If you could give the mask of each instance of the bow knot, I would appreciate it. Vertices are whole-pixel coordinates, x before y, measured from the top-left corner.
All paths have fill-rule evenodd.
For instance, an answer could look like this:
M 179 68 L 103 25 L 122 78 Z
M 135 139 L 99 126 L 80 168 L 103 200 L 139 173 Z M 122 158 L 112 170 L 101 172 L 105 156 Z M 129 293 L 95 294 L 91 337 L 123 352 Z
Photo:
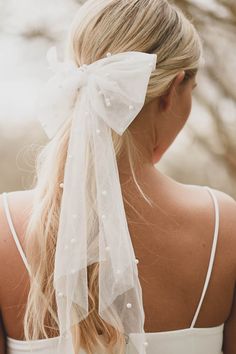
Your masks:
M 75 69 L 75 71 L 77 72 L 78 82 L 78 89 L 79 89 L 86 85 L 88 81 L 89 71 L 89 65 L 85 64 L 84 64 L 78 68 Z M 75 72 L 75 76 L 76 74 Z
M 83 64 L 80 68 L 80 70 L 85 71 L 89 70 L 88 69 L 88 65 L 87 64 Z
M 74 73 L 76 74 L 74 74 L 77 78 L 78 79 L 77 84 L 77 88 L 78 90 L 87 85 L 88 79 L 89 74 L 88 69 L 82 67 L 76 70 L 78 71 Z

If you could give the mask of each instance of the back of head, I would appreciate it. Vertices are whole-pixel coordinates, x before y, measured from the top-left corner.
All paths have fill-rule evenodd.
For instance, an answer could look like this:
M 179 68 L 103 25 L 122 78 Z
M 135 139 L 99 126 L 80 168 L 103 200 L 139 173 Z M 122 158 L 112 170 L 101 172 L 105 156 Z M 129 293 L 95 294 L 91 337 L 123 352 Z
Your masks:
M 112 54 L 129 51 L 138 51 L 149 53 L 157 54 L 157 67 L 151 78 L 147 95 L 146 102 L 159 96 L 163 95 L 170 85 L 175 76 L 182 70 L 193 70 L 198 68 L 201 58 L 202 48 L 199 36 L 195 28 L 192 24 L 176 6 L 169 4 L 167 0 L 134 0 L 124 1 L 102 0 L 98 1 L 94 0 L 89 0 L 82 7 L 73 21 L 68 42 L 68 53 L 76 62 L 79 66 L 83 64 L 89 64 L 105 56 L 107 52 L 111 52 Z
M 78 11 L 70 29 L 68 40 L 67 55 L 75 61 L 78 66 L 89 64 L 106 56 L 107 51 L 113 54 L 129 51 L 138 51 L 157 55 L 157 65 L 156 70 L 152 72 L 146 96 L 146 103 L 157 97 L 161 97 L 169 88 L 173 80 L 179 72 L 184 70 L 189 78 L 199 68 L 202 52 L 202 45 L 198 34 L 193 25 L 176 6 L 170 4 L 165 0 L 89 0 Z M 58 322 L 53 284 L 55 249 L 62 191 L 60 184 L 63 179 L 71 124 L 71 119 L 68 119 L 53 140 L 49 142 L 38 157 L 37 172 L 37 178 L 35 188 L 34 206 L 27 230 L 27 245 L 26 252 L 31 269 L 32 277 L 37 281 L 32 281 L 25 315 L 24 330 L 26 339 L 37 339 L 58 334 Z M 100 333 L 103 333 L 107 345 L 111 347 L 118 343 L 119 353 L 124 353 L 124 337 L 98 316 L 98 264 L 93 264 L 88 267 L 89 305 L 90 313 L 87 319 L 81 322 L 75 333 L 79 334 L 79 342 L 75 336 L 76 354 L 81 346 L 90 354 L 94 353 L 97 345 L 102 345 Z M 129 127 L 121 137 L 113 133 L 114 146 L 117 156 L 124 144 L 131 168 L 137 157 Z M 46 296 L 48 304 L 41 301 L 40 291 Z M 45 331 L 45 323 L 53 329 L 50 333 Z M 37 257 L 39 253 L 41 258 L 39 263 Z

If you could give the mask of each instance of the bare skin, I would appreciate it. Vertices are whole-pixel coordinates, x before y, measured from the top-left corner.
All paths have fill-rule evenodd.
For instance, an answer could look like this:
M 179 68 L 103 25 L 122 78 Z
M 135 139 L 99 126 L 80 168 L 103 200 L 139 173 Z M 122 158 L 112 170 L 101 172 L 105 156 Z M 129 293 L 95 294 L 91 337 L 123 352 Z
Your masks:
M 192 91 L 195 85 L 195 78 L 183 83 L 183 73 L 180 73 L 165 96 L 146 105 L 132 126 L 144 158 L 137 171 L 137 178 L 144 191 L 153 201 L 155 205 L 151 208 L 140 195 L 130 177 L 130 172 L 125 157 L 119 161 L 120 177 L 124 193 L 132 202 L 132 206 L 125 206 L 129 222 L 129 228 L 136 256 L 139 260 L 139 275 L 143 293 L 144 306 L 146 315 L 145 328 L 147 332 L 169 331 L 190 327 L 204 284 L 212 245 L 214 229 L 214 210 L 212 200 L 207 190 L 197 186 L 183 185 L 162 174 L 154 166 L 160 159 L 182 129 L 191 111 Z M 215 327 L 225 322 L 223 354 L 236 354 L 236 343 L 234 338 L 236 333 L 236 204 L 232 198 L 221 192 L 215 191 L 220 207 L 220 229 L 215 261 L 208 289 L 199 315 L 195 327 Z M 28 275 L 10 232 L 2 206 L 2 197 L 0 197 L 0 305 L 2 320 L 0 324 L 0 353 L 6 353 L 3 340 L 7 336 L 17 339 L 23 339 L 23 325 L 24 305 L 27 300 L 29 281 Z M 10 192 L 9 202 L 15 228 L 24 249 L 24 234 L 35 190 Z M 147 126 L 151 127 L 152 131 L 148 130 Z

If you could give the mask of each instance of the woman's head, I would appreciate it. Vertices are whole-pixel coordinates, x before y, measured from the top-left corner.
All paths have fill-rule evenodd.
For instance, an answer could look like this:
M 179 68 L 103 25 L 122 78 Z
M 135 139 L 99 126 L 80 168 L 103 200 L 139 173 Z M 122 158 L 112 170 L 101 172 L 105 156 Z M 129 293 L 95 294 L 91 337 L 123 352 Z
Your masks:
M 106 56 L 107 52 L 116 53 L 128 51 L 138 51 L 157 54 L 157 69 L 152 73 L 147 92 L 146 101 L 143 109 L 126 131 L 121 138 L 113 132 L 113 140 L 119 168 L 123 166 L 119 161 L 128 161 L 130 168 L 131 174 L 140 192 L 142 193 L 135 176 L 135 168 L 146 156 L 147 151 L 151 151 L 147 159 L 158 146 L 156 157 L 166 149 L 183 125 L 191 109 L 191 92 L 194 80 L 194 75 L 198 69 L 201 57 L 201 43 L 198 35 L 192 24 L 184 16 L 181 11 L 164 0 L 88 0 L 78 12 L 70 31 L 68 45 L 68 56 L 72 57 L 78 65 L 89 64 Z M 55 137 L 39 155 L 37 169 L 37 182 L 35 188 L 34 207 L 27 228 L 27 255 L 33 279 L 30 289 L 25 318 L 25 333 L 26 339 L 36 339 L 47 336 L 45 324 L 54 329 L 53 334 L 58 333 L 58 327 L 53 279 L 56 238 L 58 227 L 62 190 L 59 186 L 63 180 L 71 123 L 71 118 L 66 123 Z M 89 300 L 90 314 L 80 325 L 81 344 L 88 353 L 93 353 L 97 344 L 102 339 L 97 335 L 102 331 L 108 343 L 113 344 L 118 341 L 122 344 L 118 346 L 122 353 L 123 336 L 101 319 L 98 313 L 98 264 L 94 264 L 88 267 Z M 94 210 L 94 200 L 91 195 L 91 210 Z M 48 301 L 43 302 L 41 295 L 42 291 Z M 124 194 L 124 202 L 131 203 Z M 185 71 L 185 78 L 183 81 L 183 71 Z
M 136 119 L 121 139 L 113 133 L 115 141 L 124 146 L 131 145 L 131 139 L 133 144 L 140 145 L 138 141 L 134 142 L 134 133 L 131 138 L 132 127 L 137 125 L 138 118 L 142 116 L 149 140 L 155 136 L 151 141 L 154 149 L 161 145 L 154 155 L 154 163 L 158 160 L 177 134 L 181 126 L 178 122 L 178 118 L 182 121 L 187 117 L 178 117 L 190 112 L 191 98 L 183 88 L 189 88 L 188 83 L 194 79 L 202 57 L 202 46 L 198 33 L 192 24 L 177 7 L 164 0 L 99 0 L 89 0 L 79 11 L 73 22 L 69 35 L 68 46 L 68 55 L 74 59 L 78 65 L 89 64 L 105 56 L 107 52 L 116 53 L 128 51 L 138 51 L 157 54 L 157 66 L 151 77 L 146 98 L 146 104 L 155 99 L 158 104 L 156 112 L 152 109 L 156 103 L 152 102 L 152 106 L 145 106 Z M 166 114 L 168 110 L 176 114 L 176 121 L 169 120 L 169 127 L 172 134 L 167 135 L 164 144 L 165 136 L 159 142 L 160 136 L 159 131 L 162 130 L 160 113 Z M 188 99 L 185 106 L 175 112 L 179 105 L 174 104 L 173 93 L 180 92 L 181 87 L 180 101 L 184 94 Z M 173 87 L 174 79 L 185 70 L 183 81 L 177 82 L 177 87 Z M 164 110 L 159 111 L 158 107 L 164 108 L 162 97 L 170 99 Z M 153 119 L 147 119 L 151 112 L 156 116 L 155 123 L 153 126 Z M 150 146 L 143 146 L 144 151 L 150 151 Z M 139 156 L 141 160 L 145 156 Z

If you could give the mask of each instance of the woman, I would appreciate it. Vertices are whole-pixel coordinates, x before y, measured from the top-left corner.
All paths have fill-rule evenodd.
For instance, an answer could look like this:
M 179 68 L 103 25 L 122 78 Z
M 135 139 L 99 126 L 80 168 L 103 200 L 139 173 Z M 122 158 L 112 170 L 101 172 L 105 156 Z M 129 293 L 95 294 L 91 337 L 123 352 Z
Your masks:
M 161 173 L 155 166 L 183 128 L 191 112 L 192 92 L 196 85 L 196 77 L 202 54 L 201 40 L 193 26 L 178 9 L 164 0 L 117 0 L 90 0 L 79 10 L 72 27 L 69 44 L 70 52 L 77 65 L 94 62 L 105 57 L 107 52 L 116 53 L 135 51 L 157 55 L 157 65 L 151 75 L 146 94 L 144 106 L 122 135 L 112 132 L 128 226 L 137 262 L 139 278 L 142 290 L 145 315 L 144 329 L 147 334 L 146 350 L 148 354 L 194 353 L 209 354 L 236 354 L 236 292 L 235 288 L 236 272 L 236 203 L 232 198 L 222 192 L 198 186 L 181 184 Z M 1 196 L 0 223 L 1 227 L 0 248 L 0 263 L 1 353 L 17 354 L 30 352 L 30 342 L 34 353 L 54 354 L 59 332 L 57 310 L 53 283 L 55 252 L 63 190 L 63 182 L 72 119 L 66 119 L 65 123 L 56 135 L 39 156 L 36 184 L 32 190 L 14 192 Z M 88 267 L 90 314 L 76 327 L 79 340 L 74 341 L 75 353 L 102 353 L 123 352 L 136 353 L 129 343 L 125 349 L 124 338 L 119 331 L 104 320 L 98 311 L 98 288 L 97 283 L 99 274 L 97 263 Z M 43 301 L 42 292 L 47 302 Z

